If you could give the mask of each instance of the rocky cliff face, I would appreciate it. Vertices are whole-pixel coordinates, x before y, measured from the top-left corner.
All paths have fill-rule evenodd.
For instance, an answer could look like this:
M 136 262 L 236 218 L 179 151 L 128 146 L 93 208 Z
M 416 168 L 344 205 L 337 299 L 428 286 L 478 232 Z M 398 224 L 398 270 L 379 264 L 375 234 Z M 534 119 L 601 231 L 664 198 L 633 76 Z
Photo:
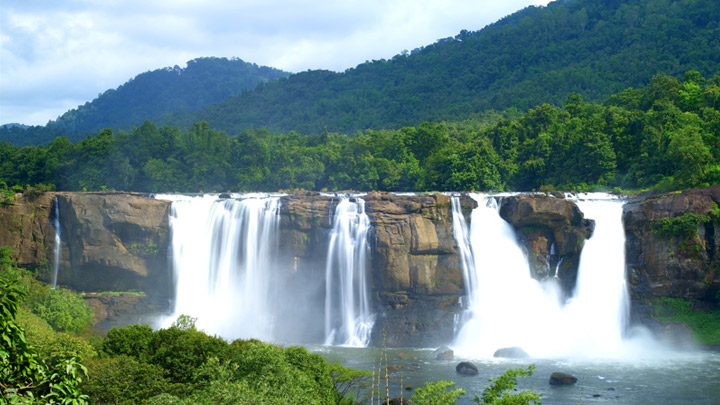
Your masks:
M 390 346 L 406 346 L 411 345 L 425 347 L 435 346 L 452 341 L 454 316 L 462 310 L 458 298 L 465 294 L 460 260 L 453 234 L 450 196 L 440 194 L 409 196 L 396 195 L 388 193 L 371 193 L 366 196 L 368 213 L 375 231 L 375 242 L 373 258 L 373 281 L 377 302 L 381 310 L 376 324 L 375 343 Z M 474 202 L 466 197 L 463 201 L 466 214 L 474 207 Z
M 720 246 L 720 223 L 711 211 L 717 210 L 720 199 L 720 186 L 711 187 L 634 199 L 626 204 L 624 216 L 626 235 L 626 252 L 627 274 L 631 289 L 634 317 L 647 324 L 651 309 L 647 304 L 653 298 L 669 297 L 689 300 L 699 309 L 720 305 L 718 301 L 720 257 L 718 253 Z M 682 232 L 677 221 L 663 232 L 659 232 L 657 224 L 665 218 L 681 218 L 687 214 L 704 215 L 708 221 L 700 221 L 687 233 Z
M 502 198 L 500 210 L 500 215 L 515 228 L 519 242 L 523 245 L 533 277 L 540 280 L 550 277 L 557 277 L 567 297 L 571 294 L 576 284 L 580 255 L 586 239 L 591 238 L 594 227 L 594 221 L 586 219 L 575 203 L 553 196 L 538 194 L 524 194 Z
M 169 202 L 148 198 L 139 194 L 115 193 L 59 193 L 40 193 L 32 196 L 16 195 L 14 204 L 0 208 L 0 230 L 0 246 L 11 246 L 19 266 L 37 271 L 39 279 L 51 282 L 55 243 L 55 229 L 52 223 L 55 217 L 55 203 L 59 207 L 62 238 L 58 285 L 83 292 L 113 291 L 117 293 L 132 290 L 131 299 L 136 305 L 111 309 L 111 303 L 125 300 L 115 293 L 112 300 L 99 301 L 88 294 L 88 300 L 96 314 L 96 322 L 103 329 L 117 323 L 112 318 L 138 320 L 137 308 L 142 308 L 144 312 L 165 310 L 172 290 L 167 257 L 169 239 L 168 228 L 168 214 Z
M 0 244 L 13 247 L 20 266 L 37 270 L 42 278 L 49 280 L 55 231 L 52 223 L 55 200 L 59 206 L 63 239 L 59 284 L 87 292 L 87 299 L 95 311 L 99 327 L 106 328 L 124 322 L 143 320 L 138 313 L 163 310 L 170 298 L 172 282 L 167 257 L 169 243 L 168 202 L 134 194 L 106 193 L 47 193 L 31 196 L 18 196 L 14 205 L 0 208 Z M 373 342 L 390 346 L 435 346 L 452 341 L 454 316 L 461 312 L 460 298 L 466 294 L 458 250 L 453 236 L 450 197 L 441 194 L 401 195 L 374 192 L 363 196 L 372 225 L 371 246 L 372 300 L 378 313 Z M 647 320 L 649 314 L 648 299 L 660 297 L 678 297 L 692 300 L 698 307 L 716 305 L 720 281 L 716 270 L 720 266 L 718 222 L 699 223 L 692 237 L 661 237 L 653 233 L 653 222 L 690 213 L 709 216 L 720 201 L 720 186 L 632 200 L 626 206 L 627 268 L 636 319 Z M 325 292 L 323 285 L 329 236 L 339 198 L 317 193 L 301 193 L 282 197 L 278 259 L 286 273 L 281 288 L 302 289 L 306 293 L 284 303 L 287 309 L 299 313 L 297 324 L 313 324 L 308 330 L 323 330 L 323 317 L 318 314 L 303 314 L 302 309 L 310 302 L 323 302 Z M 556 267 L 567 291 L 574 286 L 578 262 L 584 240 L 591 237 L 593 227 L 573 203 L 559 198 L 534 195 L 502 197 L 500 215 L 513 225 L 526 251 L 534 277 L 540 279 L 554 275 Z M 466 219 L 477 203 L 464 196 L 461 200 Z M 140 291 L 125 297 L 98 291 Z M 299 339 L 317 341 L 318 336 L 312 334 Z
M 58 283 L 80 291 L 116 291 L 139 290 L 154 296 L 168 297 L 170 283 L 167 258 L 169 239 L 168 210 L 169 202 L 132 194 L 74 193 L 59 193 L 57 197 L 60 213 L 60 221 L 63 234 L 63 261 L 58 277 Z
M 39 271 L 42 276 L 48 277 L 54 243 L 55 231 L 50 222 L 51 213 L 55 198 L 55 193 L 39 193 L 41 194 L 27 195 L 17 194 L 13 203 L 6 206 L 0 206 L 0 246 L 8 246 L 14 250 L 14 259 L 20 267 Z

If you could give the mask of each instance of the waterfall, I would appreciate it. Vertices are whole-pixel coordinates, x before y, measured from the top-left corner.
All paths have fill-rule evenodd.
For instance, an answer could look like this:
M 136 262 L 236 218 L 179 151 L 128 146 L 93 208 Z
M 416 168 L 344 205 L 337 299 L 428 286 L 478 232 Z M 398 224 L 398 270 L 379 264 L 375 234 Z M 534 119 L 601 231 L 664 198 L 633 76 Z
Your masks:
M 279 197 L 248 195 L 225 199 L 219 199 L 214 196 L 191 197 L 183 196 L 166 196 L 158 197 L 173 200 L 170 211 L 170 226 L 172 234 L 172 259 L 176 295 L 173 319 L 182 314 L 197 318 L 197 328 L 231 339 L 240 338 L 254 338 L 273 341 L 274 314 L 272 307 L 271 287 L 274 273 L 274 258 L 278 251 Z
M 623 337 L 629 318 L 629 298 L 625 275 L 625 236 L 622 222 L 623 202 L 616 199 L 608 199 L 607 195 L 594 193 L 580 196 L 576 203 L 587 218 L 595 219 L 596 225 L 592 237 L 586 241 L 580 260 L 576 287 L 572 300 L 568 303 L 569 321 L 583 326 L 574 330 L 574 339 L 581 342 L 584 350 L 593 350 L 596 354 L 610 356 L 622 349 Z
M 370 310 L 366 260 L 369 255 L 369 247 L 367 236 L 371 223 L 365 212 L 364 200 L 357 198 L 353 200 L 345 196 L 336 207 L 333 228 L 330 235 L 326 267 L 325 322 L 325 345 L 365 346 L 369 343 L 374 322 L 374 316 Z
M 578 202 L 586 217 L 596 220 L 595 236 L 587 241 L 582 253 L 576 291 L 567 304 L 562 302 L 560 290 L 552 277 L 542 282 L 531 278 L 528 264 L 511 226 L 499 216 L 496 199 L 492 196 L 472 194 L 479 206 L 472 211 L 469 231 L 462 215 L 458 197 L 453 197 L 453 217 L 455 238 L 461 252 L 463 271 L 467 294 L 465 321 L 456 336 L 455 347 L 459 353 L 472 357 L 489 357 L 499 348 L 519 346 L 534 357 L 559 357 L 568 356 L 605 357 L 618 355 L 627 316 L 628 301 L 624 275 L 624 234 L 622 226 L 622 202 L 597 195 L 585 196 Z
M 53 275 L 51 284 L 51 288 L 55 289 L 57 285 L 57 281 L 60 263 L 61 247 L 61 236 L 60 215 L 59 204 L 57 196 L 55 196 L 54 205 L 54 217 L 53 224 L 55 231 L 54 247 L 53 256 Z

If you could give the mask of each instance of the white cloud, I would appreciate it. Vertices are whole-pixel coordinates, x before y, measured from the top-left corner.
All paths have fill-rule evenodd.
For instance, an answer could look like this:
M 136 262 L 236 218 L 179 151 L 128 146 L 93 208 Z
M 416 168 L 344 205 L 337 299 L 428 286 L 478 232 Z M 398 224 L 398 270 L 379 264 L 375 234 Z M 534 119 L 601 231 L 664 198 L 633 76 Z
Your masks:
M 68 110 L 91 100 L 105 90 L 116 87 L 142 72 L 167 66 L 180 65 L 191 59 L 204 56 L 238 57 L 246 61 L 297 72 L 312 69 L 345 70 L 367 60 L 390 58 L 405 49 L 410 50 L 456 34 L 463 29 L 476 30 L 530 4 L 547 4 L 547 0 L 354 0 L 334 2 L 311 0 L 248 0 L 236 1 L 214 0 L 74 0 L 66 2 L 42 2 L 34 0 L 4 0 L 0 12 L 0 123 L 16 122 L 43 125 Z

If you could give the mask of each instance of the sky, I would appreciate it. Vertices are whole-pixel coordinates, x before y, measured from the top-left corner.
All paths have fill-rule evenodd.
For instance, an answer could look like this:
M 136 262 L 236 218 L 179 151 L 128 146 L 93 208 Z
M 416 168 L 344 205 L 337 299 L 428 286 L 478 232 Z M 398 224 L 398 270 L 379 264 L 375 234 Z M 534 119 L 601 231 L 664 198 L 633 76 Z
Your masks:
M 530 5 L 547 5 L 548 0 L 206 0 L 0 0 L 0 124 L 13 123 L 44 125 L 67 111 L 94 99 L 105 90 L 117 87 L 143 72 L 177 65 L 184 68 L 187 61 L 200 57 L 236 57 L 249 62 L 295 72 L 316 69 L 342 71 L 367 61 L 392 58 L 396 54 L 434 43 L 438 39 L 454 36 L 464 29 L 475 31 L 503 17 Z

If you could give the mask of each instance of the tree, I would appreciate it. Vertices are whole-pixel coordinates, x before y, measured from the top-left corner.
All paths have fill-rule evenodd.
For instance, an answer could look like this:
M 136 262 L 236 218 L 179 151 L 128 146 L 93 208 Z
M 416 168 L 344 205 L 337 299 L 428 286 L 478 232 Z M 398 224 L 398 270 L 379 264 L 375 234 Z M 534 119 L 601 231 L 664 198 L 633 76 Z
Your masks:
M 17 325 L 15 321 L 20 301 L 25 295 L 14 282 L 0 281 L 0 387 L 4 399 L 10 403 L 41 403 L 86 404 L 89 397 L 81 392 L 79 386 L 87 374 L 87 369 L 74 358 L 64 359 L 51 363 L 39 358 L 33 347 L 25 337 L 24 330 Z
M 531 376 L 535 370 L 534 365 L 530 365 L 527 369 L 520 368 L 507 370 L 504 374 L 497 378 L 490 378 L 491 385 L 484 388 L 480 396 L 474 393 L 474 401 L 479 404 L 492 405 L 526 405 L 535 404 L 540 405 L 541 395 L 531 390 L 526 390 L 517 392 L 516 385 L 518 376 L 523 377 Z
M 451 389 L 455 387 L 455 382 L 444 380 L 434 382 L 426 383 L 421 387 L 416 389 L 411 398 L 411 403 L 418 405 L 454 405 L 459 397 L 465 395 L 466 391 L 463 389 Z

